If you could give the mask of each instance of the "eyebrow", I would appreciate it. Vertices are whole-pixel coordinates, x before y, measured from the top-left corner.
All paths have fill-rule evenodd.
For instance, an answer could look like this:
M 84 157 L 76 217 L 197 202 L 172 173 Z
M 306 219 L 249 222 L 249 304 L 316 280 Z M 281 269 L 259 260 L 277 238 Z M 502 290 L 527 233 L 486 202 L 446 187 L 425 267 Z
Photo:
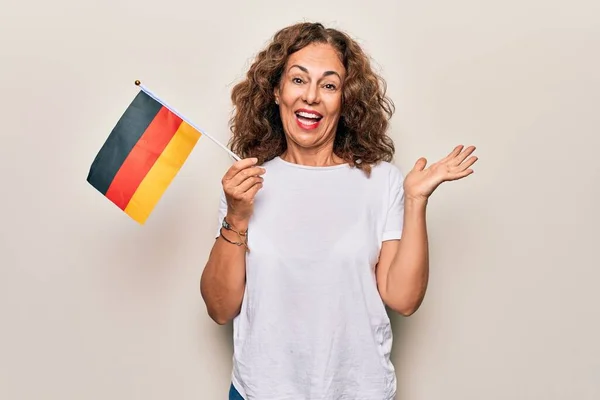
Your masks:
M 322 76 L 325 77 L 330 75 L 334 75 L 338 76 L 338 77 L 341 81 L 342 79 L 339 73 L 335 71 L 329 70 L 331 71 L 325 71 Z M 301 70 L 306 73 L 309 73 L 308 69 L 300 65 L 294 64 L 287 70 L 290 70 L 295 67 L 299 68 Z

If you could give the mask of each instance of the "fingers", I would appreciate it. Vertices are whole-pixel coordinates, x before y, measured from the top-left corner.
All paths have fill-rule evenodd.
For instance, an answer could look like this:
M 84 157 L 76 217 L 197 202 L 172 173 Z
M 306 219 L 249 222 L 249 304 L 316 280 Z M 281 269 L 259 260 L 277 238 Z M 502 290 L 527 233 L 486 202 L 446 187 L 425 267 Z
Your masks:
M 474 156 L 472 156 L 464 162 L 459 165 L 463 170 L 468 168 L 472 166 L 478 159 L 478 157 Z
M 240 170 L 236 175 L 227 182 L 227 185 L 234 186 L 239 186 L 248 179 L 265 174 L 265 169 L 261 167 L 251 167 L 244 169 Z
M 245 196 L 246 196 L 246 200 L 250 202 L 252 204 L 257 193 L 262 187 L 263 186 L 262 182 L 256 184 L 246 191 Z
M 476 147 L 474 146 L 470 146 L 465 149 L 465 145 L 457 145 L 447 156 L 443 158 L 440 162 L 450 162 L 453 164 L 457 165 L 464 161 L 465 159 L 475 151 Z
M 266 172 L 264 168 L 256 165 L 256 158 L 249 158 L 238 161 L 231 166 L 222 179 L 222 183 L 226 194 L 232 199 L 239 201 L 251 201 L 256 193 L 262 186 L 263 179 L 262 175 Z
M 462 150 L 465 147 L 462 145 L 458 145 L 445 157 L 441 160 L 440 161 L 441 163 L 446 162 L 454 158 L 458 155 L 459 155 Z
M 416 162 L 413 169 L 417 171 L 422 171 L 425 167 L 427 163 L 427 159 L 420 157 Z
M 257 159 L 255 158 L 248 158 L 236 162 L 231 166 L 223 177 L 222 182 L 224 188 L 230 188 L 237 187 L 248 179 L 255 176 L 259 176 L 265 173 L 265 169 L 259 166 L 255 166 Z
M 475 156 L 471 156 L 464 162 L 460 164 L 449 169 L 448 173 L 449 175 L 449 180 L 456 180 L 461 179 L 473 173 L 474 172 L 472 168 L 469 168 L 479 159 Z
M 246 203 L 248 205 L 252 204 L 255 196 L 259 190 L 263 187 L 263 177 L 250 177 L 244 181 L 241 185 L 235 187 L 229 190 L 229 196 L 236 202 Z
M 466 170 L 458 172 L 452 174 L 448 180 L 456 180 L 461 179 L 472 174 L 474 172 L 473 169 L 466 169 Z
M 234 187 L 232 193 L 234 197 L 239 196 L 241 199 L 245 194 L 245 193 L 251 189 L 256 185 L 260 184 L 262 186 L 264 178 L 260 176 L 250 176 L 238 185 Z
M 454 162 L 446 164 L 446 168 L 448 172 L 458 172 L 463 171 L 468 168 L 472 166 L 478 159 L 476 156 L 471 156 L 470 158 L 463 162 L 459 163 L 454 163 Z
M 254 165 L 258 162 L 257 158 L 246 158 L 236 162 L 231 166 L 223 177 L 223 181 L 231 180 L 233 177 L 241 171 Z
M 472 165 L 478 160 L 478 157 L 470 155 L 476 150 L 475 146 L 470 146 L 465 149 L 464 146 L 460 145 L 455 148 L 444 160 L 443 164 L 446 164 L 447 174 L 447 180 L 456 180 L 461 179 L 473 173 Z
M 475 151 L 475 146 L 470 146 L 462 152 L 456 155 L 454 160 L 453 161 L 454 164 L 457 165 L 461 164 L 465 159 Z

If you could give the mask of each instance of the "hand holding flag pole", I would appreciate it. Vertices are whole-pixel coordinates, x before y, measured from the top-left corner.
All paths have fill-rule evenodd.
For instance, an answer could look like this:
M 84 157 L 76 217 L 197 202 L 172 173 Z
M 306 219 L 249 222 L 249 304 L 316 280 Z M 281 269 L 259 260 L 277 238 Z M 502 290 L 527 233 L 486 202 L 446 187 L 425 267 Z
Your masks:
M 138 223 L 144 224 L 155 206 L 188 157 L 202 135 L 206 136 L 239 162 L 240 158 L 225 146 L 202 130 L 136 80 L 135 83 L 141 90 L 122 115 L 93 161 L 86 181 Z

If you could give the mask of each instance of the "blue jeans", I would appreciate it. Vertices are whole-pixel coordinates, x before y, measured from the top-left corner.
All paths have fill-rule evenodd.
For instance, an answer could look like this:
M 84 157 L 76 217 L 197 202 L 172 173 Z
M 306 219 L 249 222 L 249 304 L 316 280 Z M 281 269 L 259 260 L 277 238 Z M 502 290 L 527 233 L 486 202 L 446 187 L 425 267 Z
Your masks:
M 235 388 L 233 385 L 234 384 L 231 384 L 229 392 L 229 400 L 245 400 Z

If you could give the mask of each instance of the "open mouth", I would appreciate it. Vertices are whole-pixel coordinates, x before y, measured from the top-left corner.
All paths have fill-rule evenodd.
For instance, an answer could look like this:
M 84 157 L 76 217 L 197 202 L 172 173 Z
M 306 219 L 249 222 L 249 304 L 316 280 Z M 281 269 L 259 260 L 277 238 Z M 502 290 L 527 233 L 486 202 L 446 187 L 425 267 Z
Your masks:
M 314 111 L 310 110 L 298 110 L 295 112 L 297 124 L 303 129 L 313 129 L 317 128 L 320 122 L 323 117 L 322 115 Z

